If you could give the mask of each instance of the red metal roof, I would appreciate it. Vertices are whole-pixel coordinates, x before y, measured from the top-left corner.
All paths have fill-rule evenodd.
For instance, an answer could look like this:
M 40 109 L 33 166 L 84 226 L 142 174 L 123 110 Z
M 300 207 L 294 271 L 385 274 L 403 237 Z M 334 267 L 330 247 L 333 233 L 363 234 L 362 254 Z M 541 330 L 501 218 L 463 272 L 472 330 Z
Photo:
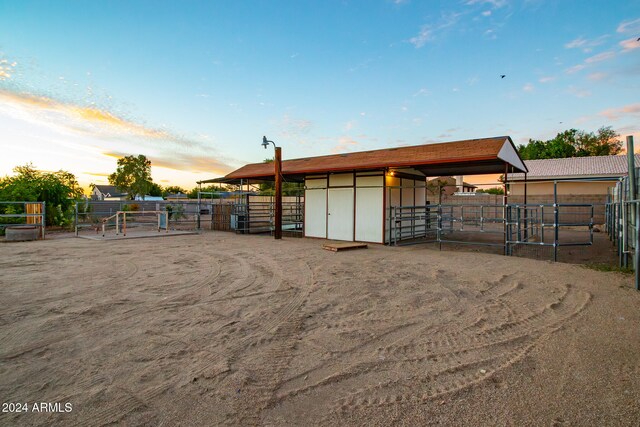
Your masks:
M 514 144 L 508 136 L 465 140 L 451 142 L 366 151 L 287 160 L 282 163 L 282 175 L 299 175 L 330 172 L 405 167 L 415 167 L 453 163 L 465 163 L 474 162 L 479 163 L 496 161 L 503 162 L 498 155 L 505 144 Z M 246 165 L 226 175 L 224 180 L 273 177 L 274 173 L 273 163 L 257 163 Z

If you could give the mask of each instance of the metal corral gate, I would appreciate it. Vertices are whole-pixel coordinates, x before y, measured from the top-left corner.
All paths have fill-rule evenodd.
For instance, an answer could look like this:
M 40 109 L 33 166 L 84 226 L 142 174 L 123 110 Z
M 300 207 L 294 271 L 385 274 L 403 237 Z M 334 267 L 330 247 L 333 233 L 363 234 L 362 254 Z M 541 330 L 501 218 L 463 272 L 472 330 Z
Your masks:
M 260 233 L 272 233 L 275 227 L 275 204 L 273 196 L 261 196 L 248 194 L 236 200 L 232 205 L 231 209 L 230 228 L 237 233 L 249 234 Z M 303 227 L 304 205 L 303 196 L 284 196 L 282 204 L 282 231 L 290 236 L 302 237 Z
M 389 209 L 388 224 L 390 245 L 401 245 L 423 243 L 453 244 L 478 245 L 501 247 L 505 255 L 524 255 L 525 247 L 552 247 L 551 257 L 557 261 L 558 248 L 562 246 L 589 246 L 593 244 L 594 206 L 590 204 L 467 204 L 463 205 L 443 204 L 429 205 L 421 206 L 393 206 Z
M 2 201 L 0 204 L 0 230 L 4 230 L 8 227 L 20 225 L 32 225 L 40 227 L 40 234 L 42 239 L 45 239 L 46 219 L 46 202 L 16 201 Z

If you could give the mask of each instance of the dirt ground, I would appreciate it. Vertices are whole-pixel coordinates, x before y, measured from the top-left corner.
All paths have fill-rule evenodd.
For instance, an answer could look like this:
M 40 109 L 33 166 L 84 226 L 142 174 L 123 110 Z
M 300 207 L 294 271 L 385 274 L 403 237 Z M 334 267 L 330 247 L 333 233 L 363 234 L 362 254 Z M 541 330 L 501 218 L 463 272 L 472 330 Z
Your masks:
M 27 403 L 28 412 L 0 413 L 0 425 L 332 425 L 497 425 L 530 426 L 640 425 L 640 293 L 633 289 L 633 276 L 593 271 L 581 266 L 482 253 L 439 251 L 432 246 L 385 247 L 371 244 L 368 249 L 336 253 L 322 250 L 323 240 L 286 238 L 279 242 L 265 236 L 243 236 L 218 231 L 196 235 L 114 241 L 94 241 L 72 238 L 20 243 L 0 243 L 0 396 L 3 403 Z M 47 412 L 33 412 L 33 403 L 59 403 Z

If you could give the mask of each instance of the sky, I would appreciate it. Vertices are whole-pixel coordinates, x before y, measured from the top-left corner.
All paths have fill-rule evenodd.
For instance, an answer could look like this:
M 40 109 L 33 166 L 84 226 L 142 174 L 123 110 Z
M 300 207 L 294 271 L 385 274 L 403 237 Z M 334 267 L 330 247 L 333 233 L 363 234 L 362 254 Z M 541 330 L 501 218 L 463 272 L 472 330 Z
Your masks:
M 521 145 L 531 139 L 549 139 L 570 127 L 594 132 L 602 126 L 611 126 L 624 137 L 632 134 L 640 146 L 640 0 L 504 0 L 220 1 L 58 1 L 0 0 L 0 176 L 11 174 L 13 167 L 31 162 L 38 170 L 68 170 L 76 175 L 81 185 L 106 184 L 120 156 L 144 154 L 152 161 L 152 177 L 157 184 L 194 188 L 196 181 L 221 176 L 241 166 L 274 156 L 260 146 L 263 134 L 283 148 L 283 159 L 505 135 Z

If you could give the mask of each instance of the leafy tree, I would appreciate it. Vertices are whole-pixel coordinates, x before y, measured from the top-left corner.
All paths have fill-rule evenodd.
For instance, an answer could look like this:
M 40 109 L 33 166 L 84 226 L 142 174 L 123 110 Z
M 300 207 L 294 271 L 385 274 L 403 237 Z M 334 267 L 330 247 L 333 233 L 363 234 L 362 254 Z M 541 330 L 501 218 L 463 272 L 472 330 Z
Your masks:
M 23 165 L 14 168 L 15 175 L 0 179 L 0 201 L 17 201 L 46 202 L 46 225 L 66 225 L 71 221 L 75 202 L 81 199 L 83 192 L 73 174 L 67 171 L 47 172 L 36 170 L 32 164 Z
M 225 186 L 221 189 L 219 185 L 214 184 L 200 188 L 196 187 L 191 190 L 187 193 L 186 193 L 190 199 L 197 199 L 198 195 L 198 192 L 218 193 L 222 191 L 226 191 L 228 190 Z M 213 198 L 220 198 L 220 196 L 214 193 Z M 211 198 L 211 195 L 207 195 L 206 198 Z
M 597 134 L 589 133 L 583 133 L 579 141 L 578 153 L 587 156 L 595 156 L 614 155 L 619 153 L 622 149 L 622 141 L 618 139 L 619 135 L 609 126 L 598 129 Z
M 293 196 L 300 195 L 304 188 L 304 184 L 297 182 L 289 182 L 282 180 L 282 196 Z M 259 184 L 259 191 L 260 195 L 275 195 L 275 182 L 270 181 Z M 263 163 L 273 163 L 275 159 L 269 158 L 263 160 Z
M 555 138 L 546 141 L 534 140 L 530 139 L 528 144 L 519 146 L 518 149 L 520 156 L 525 160 L 558 158 L 613 155 L 618 154 L 622 148 L 622 141 L 618 140 L 619 135 L 609 127 L 601 127 L 596 134 L 575 129 L 571 129 L 557 134 Z
M 480 189 L 476 190 L 476 193 L 482 193 L 498 195 L 503 195 L 504 193 L 504 189 L 501 187 L 494 187 L 492 188 L 484 189 Z
M 143 196 L 149 193 L 152 185 L 151 170 L 151 162 L 143 155 L 134 156 L 132 155 L 118 159 L 117 164 L 117 170 L 108 177 L 109 182 L 122 190 L 127 192 L 131 200 L 134 200 L 136 196 Z
M 181 193 L 186 194 L 187 192 L 186 190 L 179 186 L 173 186 L 169 186 L 165 188 L 164 187 L 163 196 L 165 196 L 165 197 L 169 194 L 176 194 Z M 196 196 L 197 198 L 197 194 L 196 192 Z
M 438 202 L 439 204 L 448 184 L 448 180 L 439 178 L 435 178 L 427 181 L 426 186 L 428 194 L 433 195 L 438 195 Z
M 160 197 L 164 197 L 164 193 L 165 191 L 162 186 L 156 183 L 152 182 L 147 193 L 149 196 Z
M 304 189 L 303 183 L 295 182 L 286 182 L 282 181 L 282 196 L 293 196 L 300 195 Z M 259 191 L 260 195 L 275 195 L 275 182 L 264 182 L 259 185 Z

